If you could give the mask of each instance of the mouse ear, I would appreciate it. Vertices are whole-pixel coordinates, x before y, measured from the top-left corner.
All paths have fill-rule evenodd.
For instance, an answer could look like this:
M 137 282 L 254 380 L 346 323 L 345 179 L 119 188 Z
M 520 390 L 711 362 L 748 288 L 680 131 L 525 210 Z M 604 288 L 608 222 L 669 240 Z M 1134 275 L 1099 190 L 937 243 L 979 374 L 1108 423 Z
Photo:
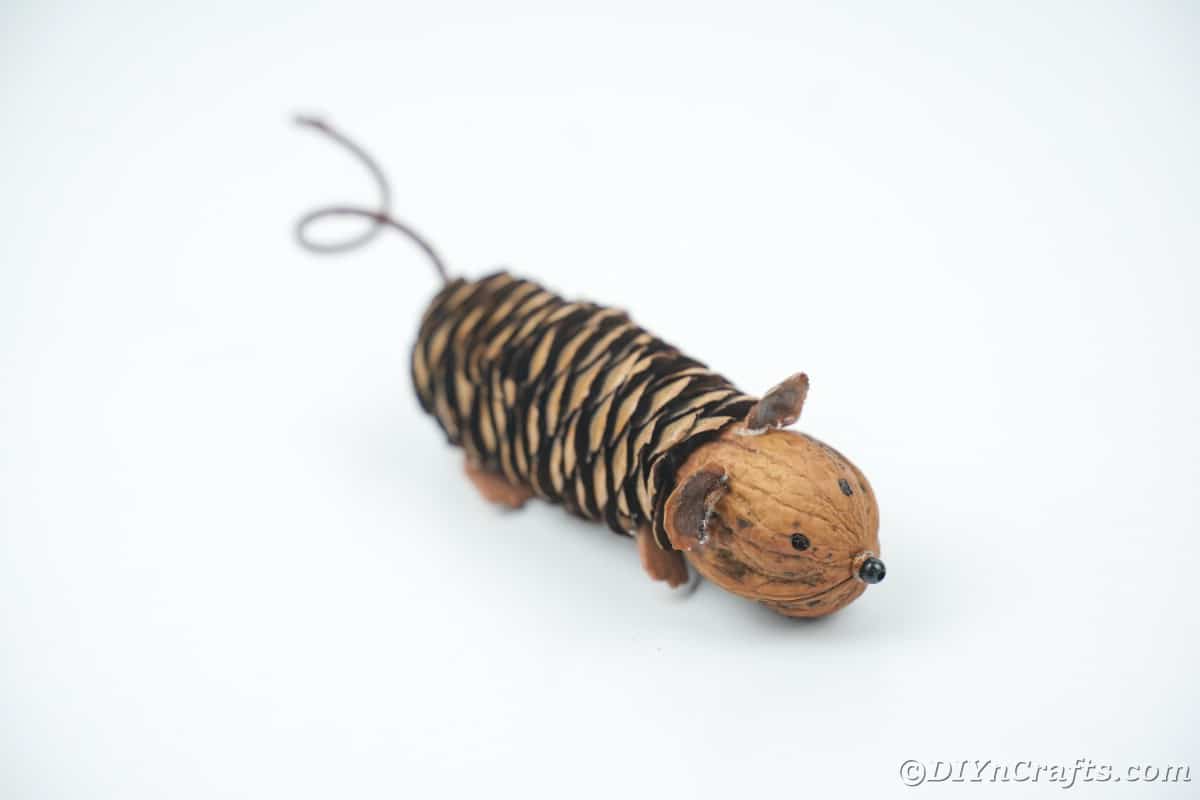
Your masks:
M 672 546 L 680 550 L 691 550 L 695 546 L 704 544 L 708 539 L 707 525 L 718 501 L 725 492 L 728 479 L 727 471 L 718 465 L 710 463 L 688 477 L 668 498 L 664 512 L 665 527 Z
M 805 373 L 796 373 L 773 388 L 749 410 L 744 421 L 744 426 L 739 432 L 746 434 L 759 434 L 770 428 L 783 428 L 795 423 L 799 417 L 809 388 L 809 379 Z

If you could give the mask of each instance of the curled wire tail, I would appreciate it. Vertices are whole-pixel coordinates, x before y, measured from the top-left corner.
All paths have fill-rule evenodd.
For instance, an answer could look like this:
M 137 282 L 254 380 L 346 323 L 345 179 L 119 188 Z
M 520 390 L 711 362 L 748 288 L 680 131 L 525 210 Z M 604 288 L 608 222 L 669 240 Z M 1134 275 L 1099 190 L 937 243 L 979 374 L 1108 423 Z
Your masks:
M 297 219 L 294 230 L 297 242 L 305 249 L 315 253 L 329 254 L 346 252 L 370 243 L 385 226 L 401 233 L 422 249 L 444 282 L 449 282 L 449 275 L 445 263 L 430 242 L 413 228 L 391 216 L 391 190 L 387 178 L 374 159 L 357 144 L 321 119 L 302 115 L 295 118 L 296 124 L 314 129 L 341 145 L 359 160 L 370 173 L 376 184 L 378 192 L 377 209 L 372 209 L 347 205 L 334 205 L 316 208 Z M 349 216 L 364 218 L 372 223 L 368 229 L 359 235 L 337 242 L 322 242 L 312 238 L 308 232 L 313 224 L 324 219 Z

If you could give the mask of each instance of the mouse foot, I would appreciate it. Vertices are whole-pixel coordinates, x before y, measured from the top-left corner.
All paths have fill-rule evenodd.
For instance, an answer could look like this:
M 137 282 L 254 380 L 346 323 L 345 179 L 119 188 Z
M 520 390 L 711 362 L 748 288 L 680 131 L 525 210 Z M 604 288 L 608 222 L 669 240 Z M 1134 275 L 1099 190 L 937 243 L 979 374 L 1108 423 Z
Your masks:
M 644 569 L 652 579 L 667 582 L 672 589 L 687 583 L 689 575 L 687 566 L 682 552 L 677 550 L 665 550 L 659 547 L 650 531 L 643 529 L 635 534 L 639 554 Z
M 532 491 L 528 488 L 516 485 L 507 480 L 504 476 L 474 464 L 469 459 L 465 461 L 464 470 L 468 477 L 483 497 L 489 502 L 512 510 L 520 509 L 533 495 Z

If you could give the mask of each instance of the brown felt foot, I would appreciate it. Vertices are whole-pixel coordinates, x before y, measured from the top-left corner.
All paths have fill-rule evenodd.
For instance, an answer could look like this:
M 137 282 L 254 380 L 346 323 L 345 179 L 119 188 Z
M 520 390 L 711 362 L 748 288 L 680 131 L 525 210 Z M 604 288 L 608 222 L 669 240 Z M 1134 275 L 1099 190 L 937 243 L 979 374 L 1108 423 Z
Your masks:
M 675 550 L 664 550 L 655 543 L 654 538 L 649 531 L 639 531 L 635 536 L 640 557 L 645 571 L 655 580 L 666 581 L 670 587 L 675 588 L 686 583 L 688 579 L 688 569 L 682 552 Z
M 489 502 L 512 509 L 520 509 L 532 495 L 531 490 L 511 483 L 503 476 L 475 465 L 468 460 L 465 463 L 465 472 L 484 498 Z

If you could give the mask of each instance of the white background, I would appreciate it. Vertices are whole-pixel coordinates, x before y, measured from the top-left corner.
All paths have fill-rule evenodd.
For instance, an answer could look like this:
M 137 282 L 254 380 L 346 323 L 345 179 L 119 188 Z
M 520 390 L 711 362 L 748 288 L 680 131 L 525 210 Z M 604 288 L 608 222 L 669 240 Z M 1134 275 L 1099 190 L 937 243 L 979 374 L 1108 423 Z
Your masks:
M 1200 779 L 1197 633 L 1200 229 L 1200 14 L 1188 3 L 956 6 L 946 3 L 803 7 L 797 4 L 613 2 L 578 8 L 514 3 L 254 4 L 5 3 L 0 58 L 0 797 L 790 797 L 928 795 L 1053 796 L 1054 784 L 903 787 L 897 771 L 905 759 L 1192 765 L 1191 786 L 1076 785 L 1077 795 L 1189 797 Z M 370 181 L 342 151 L 286 122 L 293 111 L 321 111 L 378 154 L 396 184 L 396 211 L 436 240 L 456 272 L 473 277 L 502 263 L 568 294 L 615 304 L 754 393 L 803 368 L 814 384 L 800 427 L 845 451 L 870 475 L 881 501 L 887 579 L 842 613 L 816 623 L 791 622 L 706 584 L 686 597 L 644 578 L 631 542 L 543 505 L 504 515 L 477 497 L 408 383 L 407 351 L 436 280 L 416 249 L 395 236 L 339 260 L 302 254 L 289 236 L 292 219 L 320 202 L 372 202 Z

